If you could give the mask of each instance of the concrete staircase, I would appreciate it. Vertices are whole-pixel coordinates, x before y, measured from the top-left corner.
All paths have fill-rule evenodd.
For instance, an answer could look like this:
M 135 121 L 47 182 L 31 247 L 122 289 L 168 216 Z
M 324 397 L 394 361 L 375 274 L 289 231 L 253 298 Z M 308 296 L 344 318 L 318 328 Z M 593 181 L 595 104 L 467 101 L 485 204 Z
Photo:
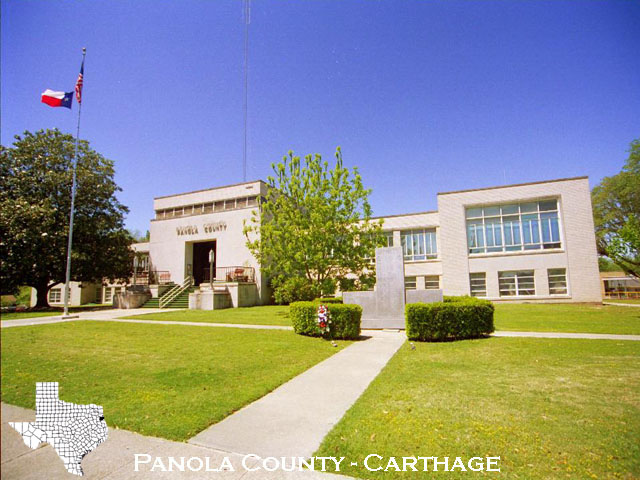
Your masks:
M 193 292 L 195 288 L 191 287 L 183 292 L 167 305 L 167 308 L 179 308 L 186 309 L 190 306 L 188 304 L 189 298 L 189 294 Z M 150 298 L 143 306 L 143 308 L 159 308 L 159 298 Z

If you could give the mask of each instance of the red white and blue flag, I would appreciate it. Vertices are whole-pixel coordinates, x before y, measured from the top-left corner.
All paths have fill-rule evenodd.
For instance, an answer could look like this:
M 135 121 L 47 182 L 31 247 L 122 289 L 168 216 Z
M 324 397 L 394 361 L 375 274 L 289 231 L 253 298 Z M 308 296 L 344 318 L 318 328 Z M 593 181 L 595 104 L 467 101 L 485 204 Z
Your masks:
M 82 101 L 83 76 L 84 64 L 84 60 L 83 60 L 77 81 L 75 87 L 75 91 L 77 102 L 80 104 Z
M 65 92 L 55 91 L 48 89 L 42 93 L 41 99 L 42 103 L 44 103 L 52 107 L 65 107 L 71 109 L 71 107 L 73 96 L 73 92 Z

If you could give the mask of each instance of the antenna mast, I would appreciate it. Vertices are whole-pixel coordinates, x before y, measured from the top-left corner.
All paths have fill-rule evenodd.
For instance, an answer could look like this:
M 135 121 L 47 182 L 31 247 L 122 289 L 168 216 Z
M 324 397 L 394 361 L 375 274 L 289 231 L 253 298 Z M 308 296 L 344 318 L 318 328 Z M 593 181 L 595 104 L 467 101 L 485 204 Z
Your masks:
M 247 137 L 248 115 L 248 63 L 249 41 L 249 27 L 251 18 L 251 0 L 243 0 L 243 14 L 245 23 L 244 30 L 244 96 L 243 109 L 244 131 L 243 154 L 243 181 L 246 182 L 247 178 Z

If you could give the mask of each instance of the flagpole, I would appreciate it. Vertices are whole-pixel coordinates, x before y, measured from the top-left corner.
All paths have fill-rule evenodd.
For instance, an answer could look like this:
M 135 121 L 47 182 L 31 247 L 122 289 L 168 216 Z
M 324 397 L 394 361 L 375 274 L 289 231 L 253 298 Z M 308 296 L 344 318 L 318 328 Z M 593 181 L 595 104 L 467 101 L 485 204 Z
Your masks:
M 82 101 L 78 101 L 78 112 L 77 127 L 75 143 L 75 148 L 73 164 L 72 183 L 70 218 L 67 249 L 66 272 L 64 294 L 64 305 L 63 318 L 70 317 L 68 312 L 69 302 L 69 294 L 71 271 L 71 266 L 72 244 L 74 220 L 74 214 L 76 190 L 76 176 L 80 126 Z M 86 54 L 86 48 L 83 47 L 82 67 L 83 67 Z

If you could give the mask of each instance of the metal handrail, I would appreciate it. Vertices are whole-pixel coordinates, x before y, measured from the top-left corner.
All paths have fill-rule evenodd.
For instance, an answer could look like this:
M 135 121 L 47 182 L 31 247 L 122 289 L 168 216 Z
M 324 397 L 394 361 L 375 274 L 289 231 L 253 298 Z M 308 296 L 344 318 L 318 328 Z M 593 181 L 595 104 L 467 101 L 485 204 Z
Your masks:
M 255 271 L 253 267 L 239 266 L 229 266 L 225 267 L 216 267 L 214 271 L 214 275 L 213 282 L 227 282 L 250 283 L 255 283 Z M 202 278 L 203 283 L 210 283 L 210 272 L 209 268 L 204 268 Z
M 191 287 L 193 283 L 192 276 L 190 275 L 186 277 L 181 285 L 177 285 L 173 287 L 163 295 L 159 298 L 159 302 L 158 304 L 160 309 L 168 305 L 187 289 Z

